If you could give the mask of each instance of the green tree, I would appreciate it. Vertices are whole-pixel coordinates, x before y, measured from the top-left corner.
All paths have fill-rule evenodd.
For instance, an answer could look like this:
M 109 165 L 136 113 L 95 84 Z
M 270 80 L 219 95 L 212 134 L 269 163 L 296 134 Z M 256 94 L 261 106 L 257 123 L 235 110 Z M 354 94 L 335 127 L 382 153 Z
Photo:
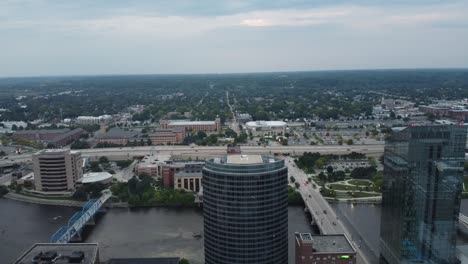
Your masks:
M 188 260 L 184 258 L 182 258 L 179 262 L 179 264 L 190 264 Z
M 346 143 L 348 144 L 346 145 L 353 145 L 354 142 L 353 139 L 348 139 Z
M 101 156 L 99 159 L 99 163 L 104 164 L 110 163 L 109 162 L 109 161 L 107 157 L 105 156 Z

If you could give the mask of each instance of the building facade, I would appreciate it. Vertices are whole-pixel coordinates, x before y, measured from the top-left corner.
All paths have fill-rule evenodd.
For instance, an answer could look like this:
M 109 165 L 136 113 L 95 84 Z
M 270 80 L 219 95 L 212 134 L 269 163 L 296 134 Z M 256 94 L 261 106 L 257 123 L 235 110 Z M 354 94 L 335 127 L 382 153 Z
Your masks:
M 168 188 L 172 188 L 174 187 L 175 179 L 175 174 L 178 173 L 182 172 L 191 173 L 201 173 L 203 167 L 205 163 L 204 161 L 174 161 L 172 162 L 168 162 L 163 165 L 162 166 L 162 173 L 163 183 L 164 187 Z
M 192 131 L 215 132 L 219 132 L 221 129 L 221 120 L 218 116 L 214 121 L 201 121 L 179 120 L 161 120 L 160 123 L 162 128 L 165 129 L 180 129 L 187 132 Z
M 228 156 L 207 160 L 203 171 L 203 201 L 205 257 L 205 264 L 225 264 L 244 263 L 259 264 L 288 263 L 288 232 L 287 169 L 283 160 L 257 155 L 228 155 Z
M 83 161 L 79 152 L 73 152 L 69 150 L 59 149 L 45 149 L 33 155 L 33 163 L 35 187 L 37 191 L 48 192 L 65 192 L 74 191 L 76 188 L 76 183 L 82 180 L 83 174 L 83 169 L 82 167 Z
M 296 260 L 295 264 L 356 264 L 356 251 L 349 239 L 343 234 L 319 235 L 312 235 L 309 233 L 295 233 L 295 254 Z
M 112 120 L 112 116 L 108 115 L 101 115 L 101 116 L 94 117 L 96 116 L 79 116 L 75 119 L 75 123 L 81 125 L 97 125 L 110 123 Z
M 287 125 L 285 122 L 281 121 L 252 121 L 246 123 L 246 130 L 254 136 L 266 136 L 283 135 L 286 133 L 286 129 Z
M 460 263 L 456 257 L 456 242 L 463 177 L 464 152 L 466 141 L 466 128 L 455 126 L 417 126 L 395 131 L 385 144 L 384 165 L 384 175 L 382 193 L 381 237 L 380 241 L 381 263 L 398 264 L 402 263 L 435 264 L 451 264 Z
M 159 129 L 147 136 L 150 138 L 152 145 L 166 144 L 170 143 L 171 144 L 182 144 L 185 137 L 185 131 L 181 129 Z
M 183 190 L 192 192 L 197 193 L 200 191 L 202 179 L 202 175 L 201 170 L 198 172 L 189 172 L 181 171 L 174 174 L 174 189 L 179 190 Z

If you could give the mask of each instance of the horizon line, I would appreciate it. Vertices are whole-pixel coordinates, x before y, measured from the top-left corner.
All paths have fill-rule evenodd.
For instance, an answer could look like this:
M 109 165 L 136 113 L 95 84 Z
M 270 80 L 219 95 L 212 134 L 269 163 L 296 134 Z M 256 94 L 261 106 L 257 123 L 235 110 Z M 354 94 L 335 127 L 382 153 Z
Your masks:
M 241 72 L 222 72 L 218 73 L 214 72 L 186 73 L 123 73 L 93 74 L 78 74 L 48 75 L 32 75 L 10 76 L 0 76 L 0 80 L 9 79 L 34 78 L 46 78 L 89 77 L 105 77 L 128 76 L 190 76 L 213 75 L 238 75 L 261 74 L 275 74 L 298 73 L 306 73 L 347 72 L 370 71 L 425 71 L 448 70 L 468 70 L 468 67 L 453 67 L 431 68 L 420 68 L 417 67 L 413 68 L 366 68 L 358 69 L 360 68 L 350 69 L 342 69 L 304 70 L 276 71 L 263 71 Z

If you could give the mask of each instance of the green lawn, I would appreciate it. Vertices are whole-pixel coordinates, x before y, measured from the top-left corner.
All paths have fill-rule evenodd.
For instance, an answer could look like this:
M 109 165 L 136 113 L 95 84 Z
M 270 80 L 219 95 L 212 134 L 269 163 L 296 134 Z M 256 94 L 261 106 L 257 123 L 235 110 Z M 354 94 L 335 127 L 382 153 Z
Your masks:
M 364 186 L 371 186 L 374 184 L 371 181 L 365 180 L 354 179 L 347 182 L 353 185 L 362 186 L 366 187 Z
M 468 177 L 464 177 L 464 191 L 467 192 L 468 190 Z
M 355 192 L 353 195 L 354 198 L 358 198 L 369 197 L 379 196 L 379 194 L 372 194 L 361 192 Z
M 334 190 L 348 191 L 353 190 L 356 188 L 353 186 L 342 184 L 330 184 L 328 186 L 330 187 Z

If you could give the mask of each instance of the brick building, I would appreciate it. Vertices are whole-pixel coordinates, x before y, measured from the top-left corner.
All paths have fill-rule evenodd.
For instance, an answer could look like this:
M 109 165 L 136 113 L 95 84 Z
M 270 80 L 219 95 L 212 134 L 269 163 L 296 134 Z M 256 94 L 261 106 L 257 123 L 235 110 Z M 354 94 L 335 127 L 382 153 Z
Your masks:
M 183 129 L 176 128 L 174 129 L 158 129 L 148 136 L 150 138 L 152 145 L 165 144 L 169 143 L 174 144 L 178 144 L 183 143 L 184 137 L 185 139 L 185 134 Z
M 221 120 L 218 116 L 214 121 L 201 121 L 179 120 L 161 120 L 160 123 L 162 128 L 165 129 L 177 129 L 177 128 L 187 132 L 192 131 L 215 132 L 219 132 L 221 129 Z
M 126 131 L 119 128 L 113 128 L 108 131 L 109 132 L 103 133 L 96 133 L 95 137 L 95 141 L 96 143 L 105 142 L 113 144 L 122 145 L 122 146 L 127 144 L 130 139 L 135 138 L 139 135 L 137 132 L 130 131 Z
M 355 249 L 345 234 L 323 235 L 312 235 L 309 233 L 295 233 L 295 248 L 296 264 L 356 264 L 356 251 Z
M 175 162 L 169 162 L 165 164 L 162 168 L 162 175 L 164 187 L 168 188 L 170 187 L 174 187 L 175 174 L 180 172 L 193 173 L 200 172 L 200 174 L 205 163 L 204 161 L 177 161 Z
M 45 129 L 41 130 L 28 130 L 18 131 L 14 133 L 13 138 L 16 139 L 20 138 L 25 139 L 39 141 L 45 141 L 52 140 L 57 137 L 70 131 L 69 129 L 58 129 L 48 130 Z

